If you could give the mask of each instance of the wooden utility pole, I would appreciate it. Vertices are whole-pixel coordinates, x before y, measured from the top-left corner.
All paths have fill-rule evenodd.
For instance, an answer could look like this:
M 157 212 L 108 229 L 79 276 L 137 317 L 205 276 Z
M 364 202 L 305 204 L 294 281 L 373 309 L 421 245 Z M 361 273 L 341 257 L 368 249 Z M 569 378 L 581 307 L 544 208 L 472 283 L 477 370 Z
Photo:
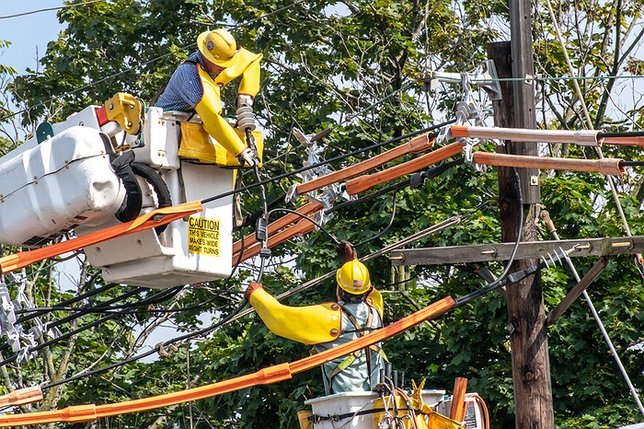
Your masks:
M 512 353 L 512 365 L 515 406 L 515 428 L 554 428 L 554 419 L 547 339 L 547 330 L 540 277 L 538 273 L 508 287 L 506 292 Z M 537 204 L 540 198 L 538 170 L 521 169 L 517 171 L 520 180 L 522 201 L 520 200 L 515 172 L 513 168 L 499 168 L 499 199 L 502 227 L 502 241 L 516 241 L 522 207 L 524 214 L 522 241 L 532 241 L 536 239 Z M 510 0 L 511 30 L 512 42 L 493 43 L 488 46 L 488 56 L 495 61 L 499 78 L 518 77 L 524 78 L 533 76 L 533 55 L 531 31 L 531 12 L 529 0 Z M 502 82 L 502 100 L 495 102 L 495 125 L 503 127 L 536 128 L 533 81 L 518 80 L 511 82 Z M 505 147 L 500 147 L 498 151 L 512 154 L 537 155 L 537 145 L 530 143 L 506 143 Z M 538 263 L 536 259 L 526 259 L 513 262 L 512 270 L 516 271 Z

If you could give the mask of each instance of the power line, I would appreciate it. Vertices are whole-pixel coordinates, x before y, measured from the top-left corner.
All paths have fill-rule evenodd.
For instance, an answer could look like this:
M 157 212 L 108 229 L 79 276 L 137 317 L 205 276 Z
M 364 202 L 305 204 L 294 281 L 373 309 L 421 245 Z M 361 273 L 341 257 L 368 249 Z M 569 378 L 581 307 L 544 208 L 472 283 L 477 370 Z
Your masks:
M 29 11 L 15 14 L 12 15 L 0 16 L 0 20 L 8 19 L 13 18 L 25 16 L 42 12 L 72 8 L 81 6 L 85 6 L 90 4 L 107 1 L 105 0 L 91 0 L 91 1 L 76 3 L 68 5 L 57 7 L 46 8 Z
M 120 315 L 120 313 L 115 312 L 61 335 L 60 336 L 44 342 L 32 347 L 27 347 L 27 352 L 35 352 L 54 344 L 67 339 L 79 333 L 97 326 L 106 322 L 114 319 Z M 177 287 L 160 292 L 135 304 L 138 305 L 142 305 L 153 304 L 165 300 L 174 296 L 184 287 L 182 285 Z M 0 366 L 1 367 L 16 360 L 20 353 L 19 352 L 1 361 Z
M 610 75 L 588 76 L 548 76 L 537 75 L 530 77 L 531 76 L 519 77 L 497 78 L 482 80 L 484 79 L 473 79 L 469 82 L 476 83 L 486 83 L 491 81 L 498 82 L 526 82 L 524 83 L 547 81 L 576 81 L 583 80 L 581 81 L 594 80 L 627 79 L 637 79 L 644 78 L 644 75 Z
M 439 124 L 428 127 L 406 134 L 369 146 L 346 153 L 321 162 L 305 166 L 293 171 L 287 172 L 243 187 L 207 198 L 201 200 L 201 203 L 204 204 L 238 193 L 244 192 L 253 188 L 307 171 L 345 158 L 371 150 L 418 135 L 423 133 L 432 131 L 454 123 L 457 120 L 450 120 Z

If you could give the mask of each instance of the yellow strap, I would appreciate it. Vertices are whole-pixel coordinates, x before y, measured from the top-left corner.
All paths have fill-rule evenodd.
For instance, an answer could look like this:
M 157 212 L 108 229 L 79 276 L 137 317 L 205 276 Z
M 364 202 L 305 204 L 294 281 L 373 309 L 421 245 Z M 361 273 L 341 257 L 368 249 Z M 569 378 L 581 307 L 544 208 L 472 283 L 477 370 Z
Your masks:
M 229 152 L 234 156 L 238 155 L 247 147 L 234 130 L 234 129 L 221 115 L 222 111 L 220 93 L 220 88 L 199 64 L 197 67 L 203 88 L 203 96 L 195 108 L 202 120 L 204 129 Z
M 333 370 L 329 376 L 329 384 L 331 387 L 333 378 L 351 365 L 356 359 L 357 358 L 356 353 L 358 353 L 359 352 L 354 352 L 354 353 L 350 355 L 337 365 Z

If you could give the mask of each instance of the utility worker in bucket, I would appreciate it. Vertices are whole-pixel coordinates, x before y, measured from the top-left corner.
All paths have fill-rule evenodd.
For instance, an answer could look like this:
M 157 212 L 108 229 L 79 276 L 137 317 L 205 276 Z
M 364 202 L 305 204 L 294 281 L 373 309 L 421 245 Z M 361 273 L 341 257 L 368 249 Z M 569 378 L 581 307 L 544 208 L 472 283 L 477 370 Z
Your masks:
M 194 111 L 200 116 L 205 131 L 241 162 L 253 167 L 260 162 L 256 151 L 243 142 L 232 126 L 222 117 L 221 88 L 241 75 L 237 100 L 237 121 L 236 128 L 253 131 L 256 127 L 253 105 L 254 98 L 259 90 L 261 54 L 255 54 L 243 48 L 238 48 L 234 38 L 225 28 L 202 32 L 197 38 L 198 50 L 189 56 L 175 71 L 155 104 L 165 110 Z
M 341 345 L 364 335 L 383 326 L 383 297 L 372 285 L 367 267 L 358 260 L 354 249 L 348 242 L 342 241 L 338 252 L 345 262 L 336 272 L 337 290 L 336 288 L 337 302 L 327 303 L 312 306 L 294 307 L 282 305 L 258 283 L 251 283 L 246 291 L 245 296 L 268 328 L 275 334 L 308 345 L 314 345 L 319 352 Z M 378 344 L 324 364 L 322 368 L 324 385 L 326 394 L 354 391 L 371 391 L 376 387 L 385 356 L 379 344 Z

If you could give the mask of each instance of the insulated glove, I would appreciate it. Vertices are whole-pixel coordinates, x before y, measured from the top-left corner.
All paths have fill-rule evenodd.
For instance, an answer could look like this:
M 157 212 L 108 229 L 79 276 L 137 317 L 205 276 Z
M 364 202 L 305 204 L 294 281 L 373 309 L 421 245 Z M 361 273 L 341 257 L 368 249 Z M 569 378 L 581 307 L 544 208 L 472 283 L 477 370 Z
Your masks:
M 246 147 L 237 157 L 240 163 L 241 164 L 245 164 L 252 167 L 259 164 L 259 158 L 256 152 L 253 149 Z
M 336 249 L 339 257 L 342 261 L 342 264 L 358 258 L 356 250 L 350 242 L 345 240 L 343 240 L 337 245 Z
M 244 295 L 247 301 L 249 300 L 251 295 L 255 290 L 263 288 L 262 284 L 257 282 L 251 282 L 245 291 Z

